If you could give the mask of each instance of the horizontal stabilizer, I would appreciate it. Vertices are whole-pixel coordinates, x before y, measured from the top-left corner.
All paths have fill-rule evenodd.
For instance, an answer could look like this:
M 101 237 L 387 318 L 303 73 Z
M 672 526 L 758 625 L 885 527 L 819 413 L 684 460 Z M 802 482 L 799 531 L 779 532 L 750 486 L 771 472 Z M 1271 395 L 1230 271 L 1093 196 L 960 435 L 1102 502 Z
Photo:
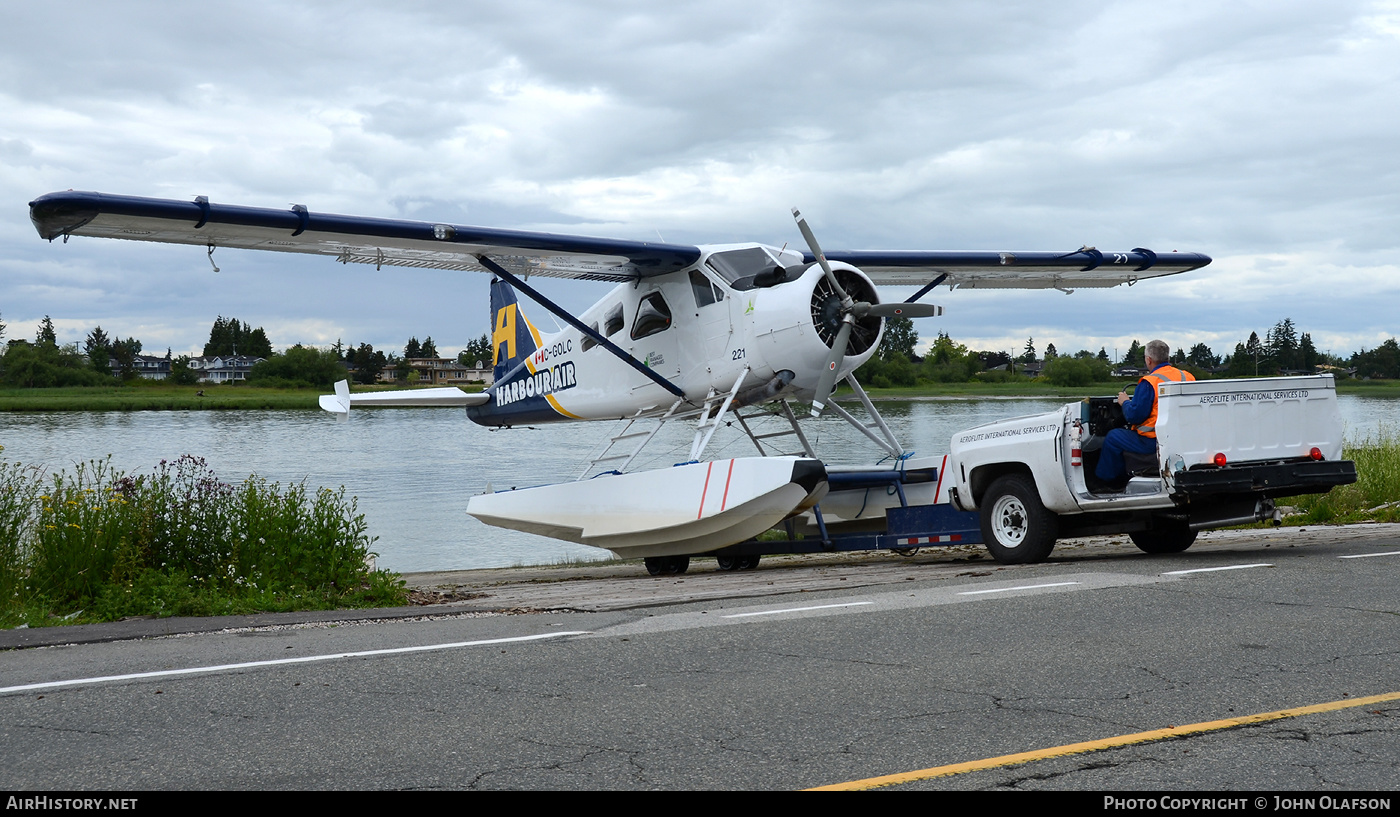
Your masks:
M 350 407 L 425 407 L 448 406 L 480 406 L 490 401 L 490 395 L 484 392 L 468 393 L 454 387 L 400 390 L 353 394 L 349 393 L 347 381 L 336 382 L 336 393 L 332 395 L 322 395 L 319 400 L 321 408 L 327 411 L 340 414 L 348 414 Z

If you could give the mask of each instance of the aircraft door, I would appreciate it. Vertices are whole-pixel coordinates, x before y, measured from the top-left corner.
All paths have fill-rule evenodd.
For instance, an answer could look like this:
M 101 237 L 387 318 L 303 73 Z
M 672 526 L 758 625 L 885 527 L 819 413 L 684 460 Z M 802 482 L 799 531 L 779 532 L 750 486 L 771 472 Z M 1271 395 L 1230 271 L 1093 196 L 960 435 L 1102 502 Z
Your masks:
M 685 374 L 685 386 L 688 392 L 700 385 L 699 391 L 702 395 L 712 383 L 723 381 L 726 373 L 737 370 L 730 345 L 733 332 L 730 311 L 733 299 L 726 297 L 725 290 L 696 268 L 688 272 L 689 292 L 684 304 L 691 307 L 688 331 L 691 341 L 682 345 L 682 370 Z M 732 384 L 734 374 L 730 374 L 724 389 Z
M 640 293 L 627 327 L 631 355 L 662 376 L 673 380 L 679 377 L 683 369 L 680 354 L 681 343 L 678 339 L 679 331 L 675 326 L 676 292 L 669 288 Z

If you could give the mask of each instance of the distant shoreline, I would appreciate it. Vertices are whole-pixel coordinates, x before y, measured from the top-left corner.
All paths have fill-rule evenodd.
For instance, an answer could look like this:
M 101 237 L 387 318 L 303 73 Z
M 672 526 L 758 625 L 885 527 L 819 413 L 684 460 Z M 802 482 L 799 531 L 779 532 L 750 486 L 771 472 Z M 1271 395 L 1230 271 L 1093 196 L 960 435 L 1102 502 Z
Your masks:
M 19 413 L 132 411 L 269 410 L 319 410 L 319 396 L 331 393 L 331 388 L 272 388 L 243 385 L 221 385 L 203 384 L 180 386 L 157 383 L 138 383 L 105 387 L 70 387 L 23 389 L 0 389 L 0 412 Z
M 289 389 L 217 385 L 176 386 L 155 383 L 125 386 L 18 389 L 0 389 L 0 412 L 14 413 L 136 411 L 261 410 L 318 410 L 320 395 L 330 393 L 330 389 L 309 388 Z M 1110 395 L 1133 383 L 1132 379 L 1120 378 L 1084 387 L 1061 387 L 1046 383 L 957 383 L 867 390 L 873 399 L 884 401 L 913 400 L 1020 398 L 1065 399 Z M 1336 384 L 1340 394 L 1400 399 L 1400 381 L 1344 381 Z

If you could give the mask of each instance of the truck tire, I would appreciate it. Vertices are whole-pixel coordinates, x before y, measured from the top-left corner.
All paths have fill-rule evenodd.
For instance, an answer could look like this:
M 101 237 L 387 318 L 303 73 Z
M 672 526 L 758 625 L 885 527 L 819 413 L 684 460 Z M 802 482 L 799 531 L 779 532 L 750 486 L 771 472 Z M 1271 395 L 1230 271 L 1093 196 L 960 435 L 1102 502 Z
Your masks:
M 979 503 L 981 507 L 981 529 L 984 542 L 996 561 L 1003 564 L 1019 564 L 1039 562 L 1047 558 L 1053 549 L 1058 535 L 1058 520 L 1056 515 L 1045 508 L 1032 481 L 1028 477 L 1020 475 L 1006 475 L 993 482 Z
M 1139 549 L 1150 554 L 1167 554 L 1184 552 L 1193 544 L 1197 536 L 1197 532 L 1192 530 L 1184 523 L 1178 523 L 1167 526 L 1159 526 L 1147 531 L 1130 532 L 1129 536 Z

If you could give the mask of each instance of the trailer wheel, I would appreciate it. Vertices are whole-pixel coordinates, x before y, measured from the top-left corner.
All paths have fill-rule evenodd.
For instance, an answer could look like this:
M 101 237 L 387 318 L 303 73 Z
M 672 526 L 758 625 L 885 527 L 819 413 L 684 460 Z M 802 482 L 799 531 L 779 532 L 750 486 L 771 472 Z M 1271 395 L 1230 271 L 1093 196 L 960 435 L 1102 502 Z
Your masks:
M 649 574 L 655 576 L 666 574 L 683 574 L 688 570 L 689 562 L 689 556 L 668 556 L 664 557 L 645 557 L 644 563 Z
M 1192 530 L 1184 523 L 1175 523 L 1168 526 L 1160 526 L 1151 530 L 1131 532 L 1129 536 L 1139 549 L 1150 554 L 1164 554 L 1179 553 L 1188 549 L 1196 540 L 1197 532 Z
M 716 557 L 718 570 L 723 571 L 732 571 L 738 569 L 737 558 L 732 556 L 720 556 Z
M 752 570 L 757 568 L 761 557 L 757 555 L 738 556 L 736 569 L 741 570 Z
M 996 561 L 1003 564 L 1018 564 L 1039 562 L 1047 558 L 1053 549 L 1058 535 L 1058 521 L 1056 515 L 1044 507 L 1032 482 L 1022 475 L 1006 475 L 994 481 L 981 500 L 981 526 L 984 542 Z

